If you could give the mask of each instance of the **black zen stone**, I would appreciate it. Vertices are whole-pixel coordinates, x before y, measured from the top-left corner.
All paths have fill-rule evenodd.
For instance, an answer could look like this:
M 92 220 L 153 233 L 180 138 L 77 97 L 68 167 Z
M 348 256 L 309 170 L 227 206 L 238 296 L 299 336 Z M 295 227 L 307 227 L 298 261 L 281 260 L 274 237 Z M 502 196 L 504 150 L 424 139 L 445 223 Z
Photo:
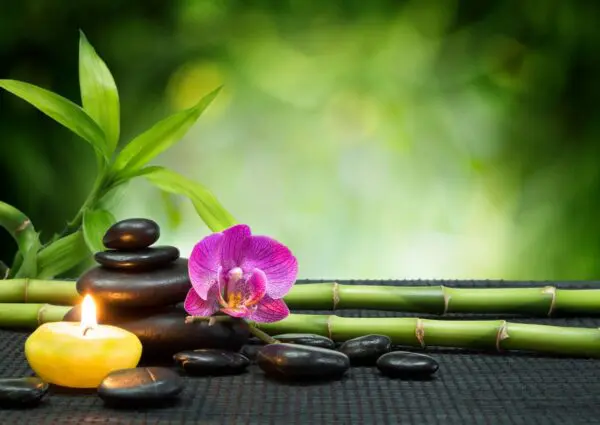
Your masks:
M 186 311 L 170 305 L 169 307 L 137 308 L 132 309 L 107 307 L 98 310 L 98 323 L 117 326 L 134 334 L 140 339 L 143 347 L 143 359 L 148 360 L 172 360 L 173 355 L 181 351 L 209 348 L 237 351 L 248 341 L 249 334 L 248 327 L 244 322 L 238 321 L 227 322 L 223 321 L 210 325 L 206 322 L 185 323 Z M 79 322 L 81 318 L 81 304 L 74 307 L 64 316 L 63 320 Z
M 170 369 L 159 367 L 139 367 L 137 368 L 119 370 L 112 372 L 105 377 L 98 388 L 98 396 L 107 404 L 122 407 L 152 407 L 172 403 L 183 390 L 183 381 L 181 377 Z
M 138 272 L 122 271 L 109 269 L 102 267 L 96 267 L 89 270 L 78 279 L 76 286 L 80 294 L 92 294 L 96 300 L 102 304 L 117 307 L 151 307 L 175 304 L 185 299 L 188 291 L 191 287 L 188 275 L 187 259 L 181 258 L 160 269 Z
M 256 360 L 258 352 L 263 346 L 262 345 L 250 344 L 246 344 L 241 348 L 240 353 L 253 362 Z
M 282 334 L 274 336 L 274 338 L 282 343 L 290 343 L 309 346 L 325 348 L 332 349 L 335 347 L 335 343 L 330 339 L 321 335 L 300 333 L 290 333 L 286 334 Z
M 8 378 L 0 379 L 0 407 L 32 407 L 36 406 L 48 391 L 49 385 L 36 377 L 27 377 L 23 378 Z
M 280 343 L 282 344 L 270 344 L 261 348 L 257 355 L 257 365 L 269 376 L 280 379 L 296 381 L 309 380 L 325 380 L 341 378 L 346 373 L 350 366 L 349 358 L 344 354 L 330 349 L 292 344 Z
M 116 223 L 108 229 L 103 238 L 103 243 L 106 248 L 126 251 L 142 249 L 148 247 L 157 241 L 160 235 L 160 230 L 158 224 L 151 220 L 140 218 L 134 218 L 121 221 Z
M 179 250 L 175 247 L 171 246 L 158 246 L 160 247 L 146 248 L 135 251 L 124 251 L 112 250 L 95 253 L 95 260 L 103 266 L 111 269 L 122 270 L 141 271 L 157 269 L 166 266 L 179 258 L 180 254 Z
M 201 349 L 197 350 L 180 352 L 174 355 L 174 359 L 179 366 L 189 375 L 198 376 L 214 376 L 239 374 L 245 371 L 250 362 L 248 358 L 239 353 L 229 351 L 213 349 Z
M 376 365 L 382 374 L 394 378 L 421 379 L 429 379 L 439 368 L 438 362 L 430 356 L 424 354 L 408 352 L 390 352 L 382 356 L 377 360 Z
M 350 359 L 352 365 L 370 366 L 374 365 L 378 358 L 390 351 L 391 347 L 391 341 L 388 336 L 371 334 L 359 337 L 346 341 L 339 349 L 339 351 L 347 355 Z

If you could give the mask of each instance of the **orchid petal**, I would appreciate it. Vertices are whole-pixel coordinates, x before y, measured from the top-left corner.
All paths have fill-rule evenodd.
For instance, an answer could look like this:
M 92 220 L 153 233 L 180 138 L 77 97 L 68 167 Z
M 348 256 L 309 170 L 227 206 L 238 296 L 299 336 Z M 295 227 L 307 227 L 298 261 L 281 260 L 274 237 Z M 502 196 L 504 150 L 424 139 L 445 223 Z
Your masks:
M 239 305 L 250 306 L 255 305 L 265 296 L 267 285 L 267 279 L 265 273 L 258 269 L 255 269 L 252 274 L 248 279 L 241 279 L 228 286 L 228 299 L 230 303 L 233 301 L 233 305 Z
M 266 292 L 269 297 L 276 299 L 282 298 L 287 294 L 294 284 L 297 278 L 298 270 L 298 264 L 297 260 L 286 246 L 266 236 L 252 236 L 250 241 L 245 251 L 244 260 L 241 266 L 246 272 L 250 272 L 255 269 L 259 269 L 263 271 L 267 278 L 267 287 Z
M 218 279 L 218 272 L 223 235 L 219 233 L 215 233 L 206 237 L 194 246 L 188 262 L 188 272 L 192 286 L 200 298 L 206 300 L 210 289 L 214 286 Z
M 288 307 L 282 299 L 273 299 L 267 296 L 258 304 L 258 305 L 256 310 L 249 315 L 249 319 L 258 323 L 270 323 L 279 321 L 287 317 L 290 313 Z
M 210 291 L 211 297 L 207 300 L 203 300 L 196 292 L 192 287 L 188 292 L 188 293 L 184 302 L 184 307 L 187 313 L 194 316 L 203 316 L 205 317 L 210 316 L 215 313 L 219 310 L 219 306 L 216 298 L 216 294 L 214 294 L 214 289 Z
M 220 256 L 220 263 L 224 270 L 228 270 L 238 266 L 241 264 L 246 246 L 251 236 L 251 231 L 248 225 L 236 225 L 227 229 L 222 232 L 223 238 Z

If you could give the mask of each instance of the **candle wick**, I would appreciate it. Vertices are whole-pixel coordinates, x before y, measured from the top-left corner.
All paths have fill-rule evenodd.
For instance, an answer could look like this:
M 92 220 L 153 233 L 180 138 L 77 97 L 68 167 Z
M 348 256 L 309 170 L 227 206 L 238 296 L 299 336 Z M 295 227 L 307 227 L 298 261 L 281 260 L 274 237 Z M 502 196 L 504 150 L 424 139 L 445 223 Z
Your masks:
M 92 329 L 94 329 L 90 326 L 88 326 L 84 328 L 83 332 L 83 336 L 86 336 L 87 332 Z

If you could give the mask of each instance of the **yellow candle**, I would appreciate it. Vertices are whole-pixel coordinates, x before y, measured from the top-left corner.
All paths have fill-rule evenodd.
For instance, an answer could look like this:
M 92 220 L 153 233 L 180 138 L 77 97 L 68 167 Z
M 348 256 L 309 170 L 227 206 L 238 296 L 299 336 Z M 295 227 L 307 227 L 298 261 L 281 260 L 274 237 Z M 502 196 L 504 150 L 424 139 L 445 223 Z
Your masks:
M 141 357 L 142 347 L 140 340 L 132 333 L 117 327 L 97 324 L 95 304 L 91 296 L 86 294 L 82 304 L 81 323 L 71 322 L 57 322 L 44 324 L 36 329 L 27 339 L 25 345 L 25 355 L 31 367 L 40 378 L 49 383 L 66 387 L 79 388 L 96 388 L 107 374 L 115 370 L 136 367 Z

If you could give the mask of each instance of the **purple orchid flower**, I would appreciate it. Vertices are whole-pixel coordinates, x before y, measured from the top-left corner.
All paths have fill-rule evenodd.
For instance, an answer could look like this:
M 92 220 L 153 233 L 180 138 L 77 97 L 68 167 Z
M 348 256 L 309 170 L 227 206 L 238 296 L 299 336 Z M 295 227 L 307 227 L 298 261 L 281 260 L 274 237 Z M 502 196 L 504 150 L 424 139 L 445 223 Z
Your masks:
M 197 243 L 193 249 L 188 262 L 189 276 L 193 287 L 188 292 L 184 305 L 186 311 L 193 316 L 210 316 L 219 311 L 233 317 L 244 318 L 260 323 L 276 322 L 283 319 L 289 315 L 289 310 L 282 298 L 287 294 L 296 281 L 298 270 L 297 260 L 286 246 L 266 236 L 253 236 L 248 225 L 235 225 L 219 233 L 213 233 Z

